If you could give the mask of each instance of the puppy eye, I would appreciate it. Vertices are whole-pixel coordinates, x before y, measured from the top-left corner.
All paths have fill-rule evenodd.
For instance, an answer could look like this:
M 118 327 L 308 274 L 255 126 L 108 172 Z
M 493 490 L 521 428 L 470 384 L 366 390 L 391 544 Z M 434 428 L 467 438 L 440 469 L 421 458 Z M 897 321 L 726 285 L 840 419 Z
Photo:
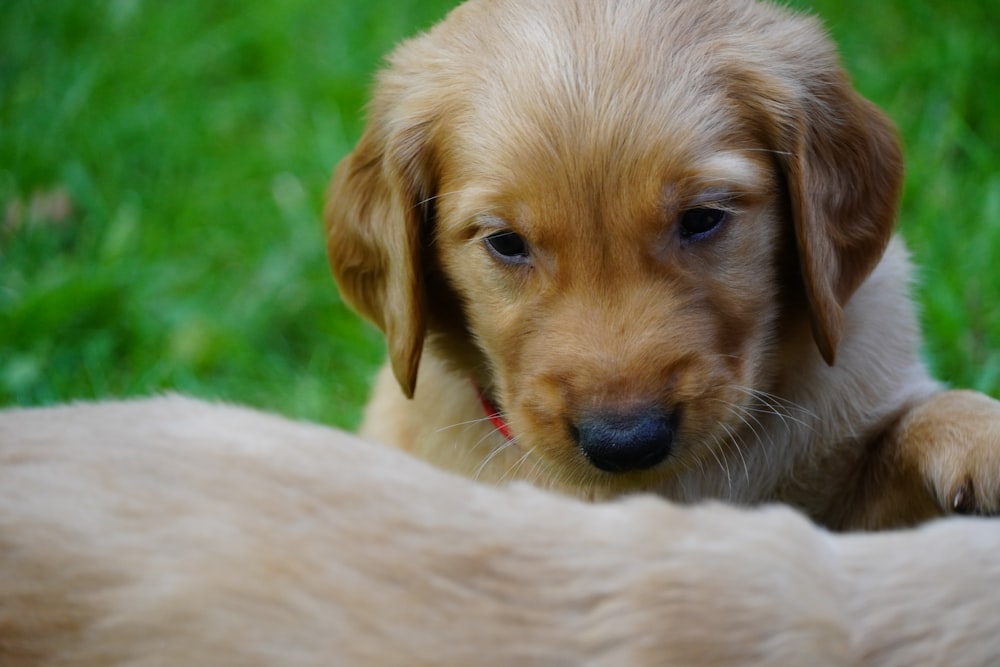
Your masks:
M 528 247 L 526 241 L 518 234 L 509 230 L 505 230 L 488 235 L 485 239 L 486 244 L 490 249 L 501 261 L 513 263 L 520 263 L 528 261 L 529 257 Z
M 723 209 L 705 208 L 693 208 L 684 212 L 680 221 L 680 233 L 682 238 L 688 240 L 700 240 L 707 237 L 721 225 L 729 216 L 729 212 Z

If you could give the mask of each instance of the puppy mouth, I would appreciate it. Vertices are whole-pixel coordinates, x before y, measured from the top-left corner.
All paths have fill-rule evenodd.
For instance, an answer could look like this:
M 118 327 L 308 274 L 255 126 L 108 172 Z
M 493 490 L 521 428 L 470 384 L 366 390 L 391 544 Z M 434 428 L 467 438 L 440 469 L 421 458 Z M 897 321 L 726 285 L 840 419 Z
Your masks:
M 601 411 L 589 413 L 569 424 L 569 432 L 577 448 L 594 468 L 614 475 L 645 471 L 655 467 L 671 457 L 680 419 L 680 409 L 671 410 L 656 406 L 623 411 Z M 495 398 L 477 383 L 472 382 L 484 416 L 504 439 L 513 443 L 515 437 L 504 412 Z
M 504 411 L 499 407 L 497 402 L 482 388 L 477 383 L 472 382 L 482 409 L 486 417 L 494 427 L 495 431 L 499 433 L 508 441 L 513 441 L 514 437 L 513 433 L 506 419 Z

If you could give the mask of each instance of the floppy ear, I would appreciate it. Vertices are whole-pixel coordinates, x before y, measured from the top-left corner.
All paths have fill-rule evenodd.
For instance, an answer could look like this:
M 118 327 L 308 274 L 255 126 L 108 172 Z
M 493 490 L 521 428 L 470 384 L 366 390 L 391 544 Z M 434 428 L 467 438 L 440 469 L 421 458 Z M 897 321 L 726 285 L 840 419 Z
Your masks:
M 790 202 L 801 272 L 809 305 L 814 339 L 825 361 L 832 366 L 843 331 L 845 305 L 880 260 L 893 233 L 903 176 L 903 161 L 894 125 L 882 112 L 853 89 L 845 73 L 838 67 L 807 82 L 807 91 L 796 118 L 791 118 L 781 152 Z
M 344 300 L 380 329 L 386 337 L 390 362 L 405 396 L 413 397 L 426 328 L 426 300 L 423 269 L 421 265 L 422 245 L 431 209 L 428 203 L 433 188 L 428 168 L 426 122 L 400 123 L 401 127 L 392 127 L 387 115 L 376 106 L 365 132 L 354 149 L 336 168 L 328 191 L 324 212 L 327 234 L 328 258 Z M 383 110 L 392 103 L 381 104 Z

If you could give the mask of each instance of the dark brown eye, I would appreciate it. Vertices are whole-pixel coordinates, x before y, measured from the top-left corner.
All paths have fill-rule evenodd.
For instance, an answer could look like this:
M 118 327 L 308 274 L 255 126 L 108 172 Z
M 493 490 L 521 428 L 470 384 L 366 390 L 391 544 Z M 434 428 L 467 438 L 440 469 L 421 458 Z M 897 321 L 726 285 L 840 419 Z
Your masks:
M 709 236 L 729 218 L 729 212 L 721 209 L 707 208 L 693 208 L 684 212 L 680 221 L 680 236 L 686 240 L 700 240 Z
M 502 261 L 510 263 L 521 263 L 529 261 L 529 253 L 526 241 L 518 234 L 512 231 L 506 230 L 490 234 L 485 239 L 486 244 L 494 255 Z

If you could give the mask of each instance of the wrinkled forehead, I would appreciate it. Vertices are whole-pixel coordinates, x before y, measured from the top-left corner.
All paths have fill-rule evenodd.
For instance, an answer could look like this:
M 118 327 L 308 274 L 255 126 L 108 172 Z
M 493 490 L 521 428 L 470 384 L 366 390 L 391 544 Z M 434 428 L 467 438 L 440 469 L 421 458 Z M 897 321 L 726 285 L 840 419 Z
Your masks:
M 521 184 L 526 190 L 540 184 L 559 187 L 579 194 L 592 189 L 595 182 L 624 192 L 641 185 L 656 187 L 667 182 L 685 182 L 697 178 L 728 178 L 747 183 L 758 179 L 759 158 L 751 154 L 768 150 L 762 134 L 731 108 L 723 94 L 695 94 L 681 86 L 675 96 L 664 95 L 659 101 L 626 99 L 602 105 L 557 92 L 525 99 L 520 105 L 509 99 L 482 98 L 478 104 L 470 105 L 466 117 L 444 140 L 445 149 L 439 157 L 443 177 L 457 185 Z
M 467 107 L 467 115 L 444 140 L 446 148 L 439 156 L 442 203 L 466 212 L 511 201 L 535 208 L 570 212 L 623 211 L 635 206 L 696 205 L 698 197 L 728 193 L 762 193 L 771 191 L 775 174 L 775 158 L 753 125 L 732 108 L 724 93 L 674 81 L 647 95 L 625 85 L 621 95 L 600 102 L 576 91 L 545 89 L 519 103 L 492 90 Z

